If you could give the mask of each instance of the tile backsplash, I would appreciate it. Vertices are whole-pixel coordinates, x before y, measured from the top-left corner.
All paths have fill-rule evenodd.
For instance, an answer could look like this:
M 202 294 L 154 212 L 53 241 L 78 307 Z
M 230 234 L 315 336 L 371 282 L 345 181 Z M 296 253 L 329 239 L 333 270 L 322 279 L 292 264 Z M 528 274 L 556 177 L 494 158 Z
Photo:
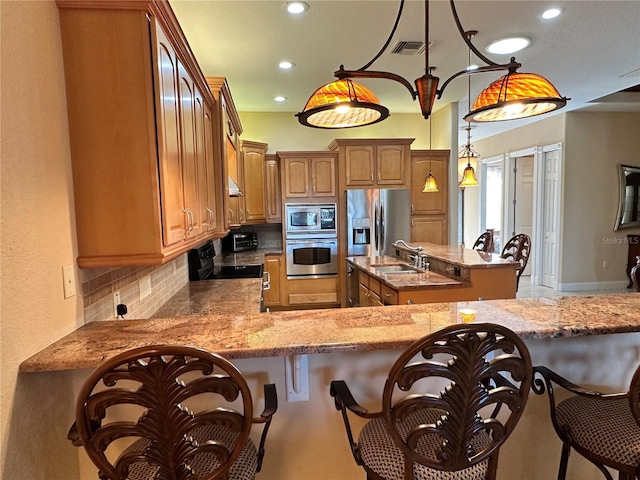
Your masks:
M 120 303 L 127 305 L 126 319 L 137 319 L 148 318 L 188 282 L 188 268 L 187 255 L 185 254 L 164 265 L 151 267 L 122 267 L 110 269 L 81 269 L 84 306 L 84 319 L 85 323 L 96 321 L 115 319 L 114 309 L 113 292 L 120 291 Z M 140 300 L 140 280 L 149 275 L 151 283 L 151 294 Z

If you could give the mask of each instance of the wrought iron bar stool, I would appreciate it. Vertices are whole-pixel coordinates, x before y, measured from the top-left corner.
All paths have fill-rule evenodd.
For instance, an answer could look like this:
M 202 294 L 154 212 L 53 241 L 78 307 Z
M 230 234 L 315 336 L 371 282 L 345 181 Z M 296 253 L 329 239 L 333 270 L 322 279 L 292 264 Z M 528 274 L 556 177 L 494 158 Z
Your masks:
M 330 393 L 342 415 L 350 448 L 356 462 L 364 468 L 368 480 L 464 480 L 495 480 L 499 449 L 512 432 L 523 412 L 527 400 L 532 378 L 531 360 L 526 346 L 516 334 L 507 328 L 493 324 L 465 324 L 446 327 L 415 342 L 402 353 L 390 370 L 383 390 L 381 411 L 370 412 L 356 402 L 345 381 L 331 381 Z M 350 413 L 368 419 L 356 442 L 349 421 Z M 443 380 L 446 386 L 439 391 L 433 389 L 434 380 L 441 388 Z
M 487 230 L 480 235 L 476 240 L 472 248 L 476 250 L 490 253 L 494 251 L 494 247 L 493 230 Z
M 517 234 L 508 240 L 502 250 L 501 257 L 505 259 L 516 261 L 520 264 L 516 271 L 516 276 L 517 280 L 516 287 L 516 292 L 518 288 L 520 278 L 528 262 L 531 249 L 531 240 L 529 236 L 525 234 Z
M 77 446 L 83 446 L 90 458 L 98 468 L 100 479 L 119 480 L 167 479 L 202 480 L 251 480 L 261 468 L 266 437 L 273 415 L 277 409 L 276 389 L 274 384 L 264 385 L 265 407 L 263 413 L 254 418 L 252 397 L 244 377 L 231 363 L 219 355 L 193 347 L 158 345 L 133 349 L 107 360 L 92 373 L 81 388 L 76 405 L 76 419 L 67 437 Z M 264 424 L 258 450 L 248 436 L 253 423 Z
M 597 466 L 608 480 L 614 480 L 605 467 L 609 467 L 619 472 L 619 480 L 631 480 L 640 478 L 640 366 L 638 366 L 632 378 L 629 390 L 623 393 L 605 394 L 589 390 L 574 384 L 546 367 L 538 366 L 534 368 L 534 379 L 532 390 L 538 394 L 548 394 L 550 405 L 551 418 L 555 431 L 563 442 L 561 458 L 557 480 L 565 480 L 571 448 Z M 554 393 L 554 384 L 574 394 L 574 395 L 557 403 Z

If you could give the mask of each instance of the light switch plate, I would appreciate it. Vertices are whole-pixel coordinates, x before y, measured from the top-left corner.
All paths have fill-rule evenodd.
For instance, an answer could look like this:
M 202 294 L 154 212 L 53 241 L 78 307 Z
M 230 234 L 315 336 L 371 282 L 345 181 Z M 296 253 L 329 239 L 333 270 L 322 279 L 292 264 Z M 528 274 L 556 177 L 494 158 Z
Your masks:
M 74 271 L 73 265 L 67 265 L 62 267 L 63 276 L 63 280 L 64 298 L 69 298 L 75 296 L 76 292 L 75 272 Z

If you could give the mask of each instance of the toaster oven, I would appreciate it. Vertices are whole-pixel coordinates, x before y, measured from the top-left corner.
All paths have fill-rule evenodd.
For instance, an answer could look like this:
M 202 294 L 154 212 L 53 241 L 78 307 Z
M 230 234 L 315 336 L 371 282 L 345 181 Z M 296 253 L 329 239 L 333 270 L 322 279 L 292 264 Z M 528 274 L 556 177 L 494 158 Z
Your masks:
M 222 239 L 222 247 L 224 251 L 233 252 L 239 252 L 243 251 L 254 250 L 258 248 L 258 242 L 257 233 L 253 232 L 232 232 Z

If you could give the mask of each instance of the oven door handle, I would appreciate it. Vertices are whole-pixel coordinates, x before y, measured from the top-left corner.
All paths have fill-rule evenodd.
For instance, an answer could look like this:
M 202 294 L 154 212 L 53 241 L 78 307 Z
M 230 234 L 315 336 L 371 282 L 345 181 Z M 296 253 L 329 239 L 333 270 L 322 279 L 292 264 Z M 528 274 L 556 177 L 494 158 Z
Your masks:
M 296 245 L 336 245 L 338 241 L 334 240 L 325 240 L 319 239 L 317 240 L 287 240 L 286 242 L 287 244 Z

